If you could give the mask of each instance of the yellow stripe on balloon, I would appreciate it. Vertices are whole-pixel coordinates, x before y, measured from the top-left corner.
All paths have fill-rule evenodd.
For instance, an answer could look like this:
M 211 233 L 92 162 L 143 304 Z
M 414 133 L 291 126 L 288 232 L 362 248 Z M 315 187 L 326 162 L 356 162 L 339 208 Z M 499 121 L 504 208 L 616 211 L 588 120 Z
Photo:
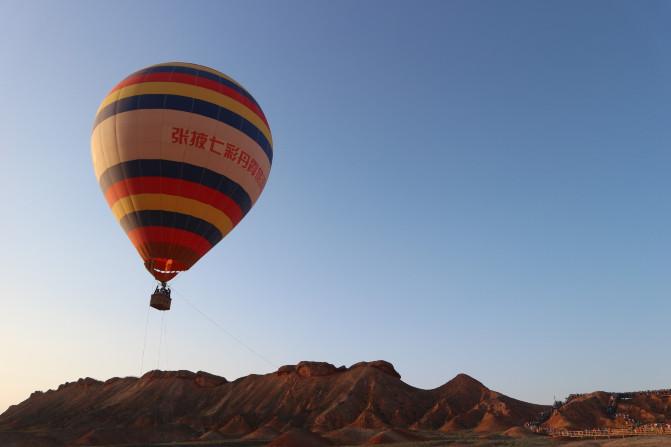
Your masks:
M 202 202 L 195 200 L 178 196 L 163 194 L 137 194 L 121 198 L 115 202 L 112 207 L 112 211 L 118 221 L 131 212 L 150 210 L 158 210 L 175 212 L 199 218 L 215 226 L 221 233 L 223 238 L 233 228 L 233 224 L 228 216 L 218 209 Z
M 272 137 L 269 128 L 257 114 L 242 104 L 230 97 L 205 88 L 176 82 L 145 82 L 128 86 L 113 92 L 105 98 L 99 108 L 97 113 L 110 104 L 121 99 L 133 96 L 147 94 L 167 94 L 183 96 L 202 100 L 225 108 L 243 117 L 252 123 L 261 131 L 272 146 L 273 144 Z

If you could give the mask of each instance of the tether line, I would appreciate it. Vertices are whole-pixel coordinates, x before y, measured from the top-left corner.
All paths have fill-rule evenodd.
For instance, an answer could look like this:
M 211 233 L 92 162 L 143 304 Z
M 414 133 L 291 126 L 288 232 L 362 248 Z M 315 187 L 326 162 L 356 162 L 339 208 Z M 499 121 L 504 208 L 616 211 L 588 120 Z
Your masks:
M 275 364 L 266 357 L 261 354 L 255 350 L 247 344 L 227 330 L 224 326 L 201 310 L 189 300 L 181 294 L 177 293 L 177 295 L 187 303 L 190 307 L 209 321 L 223 332 L 228 336 L 239 344 L 244 347 L 250 352 L 273 368 L 275 368 Z M 175 294 L 175 290 L 173 287 L 172 290 L 173 294 Z
M 161 369 L 160 368 L 160 365 L 161 349 L 163 341 L 164 325 L 165 316 L 165 312 L 161 312 L 160 336 L 159 341 L 158 349 L 157 364 L 157 370 Z

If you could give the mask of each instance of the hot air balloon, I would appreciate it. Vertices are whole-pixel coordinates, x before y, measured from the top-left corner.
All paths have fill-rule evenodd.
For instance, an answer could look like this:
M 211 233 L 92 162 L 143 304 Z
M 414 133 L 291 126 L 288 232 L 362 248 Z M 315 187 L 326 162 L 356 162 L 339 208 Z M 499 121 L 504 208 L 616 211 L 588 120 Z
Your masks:
M 150 66 L 131 74 L 114 87 L 102 102 L 96 113 L 91 139 L 92 157 L 95 174 L 111 210 L 144 262 L 144 266 L 160 284 L 152 295 L 150 305 L 159 310 L 169 310 L 171 301 L 168 281 L 181 272 L 189 269 L 236 226 L 256 202 L 265 186 L 271 167 L 273 155 L 272 136 L 263 111 L 249 92 L 229 76 L 208 67 L 187 63 L 171 62 Z

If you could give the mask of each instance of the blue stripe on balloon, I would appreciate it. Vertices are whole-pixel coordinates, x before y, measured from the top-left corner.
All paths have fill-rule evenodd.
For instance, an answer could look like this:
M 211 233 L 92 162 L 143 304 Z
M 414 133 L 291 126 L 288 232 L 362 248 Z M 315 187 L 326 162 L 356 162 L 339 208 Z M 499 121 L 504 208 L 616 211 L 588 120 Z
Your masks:
M 149 226 L 154 226 L 171 228 L 175 228 L 191 232 L 207 240 L 213 247 L 224 237 L 218 228 L 206 221 L 196 217 L 180 213 L 162 210 L 143 210 L 132 212 L 127 214 L 120 220 L 120 224 L 125 231 L 128 232 L 134 229 Z
M 242 132 L 258 143 L 272 164 L 273 151 L 269 142 L 263 133 L 251 122 L 228 109 L 209 102 L 198 99 L 177 95 L 162 94 L 144 94 L 124 98 L 109 104 L 98 113 L 94 122 L 94 128 L 102 121 L 119 113 L 143 109 L 166 109 L 175 110 L 198 114 L 224 123 Z

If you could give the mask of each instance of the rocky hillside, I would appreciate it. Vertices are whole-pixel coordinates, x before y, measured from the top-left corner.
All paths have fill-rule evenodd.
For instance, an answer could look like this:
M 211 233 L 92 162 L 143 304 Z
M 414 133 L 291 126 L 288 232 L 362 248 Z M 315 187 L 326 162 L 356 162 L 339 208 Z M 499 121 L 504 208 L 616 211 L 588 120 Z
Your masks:
M 421 439 L 423 431 L 450 431 L 470 429 L 480 432 L 502 431 L 522 424 L 548 408 L 519 401 L 490 390 L 471 377 L 461 374 L 440 387 L 432 390 L 417 389 L 403 382 L 392 365 L 384 361 L 372 361 L 339 368 L 327 363 L 307 362 L 284 366 L 272 374 L 252 375 L 230 382 L 224 378 L 203 372 L 175 371 L 151 371 L 140 377 L 114 378 L 103 382 L 88 378 L 62 385 L 56 390 L 34 393 L 25 401 L 8 409 L 0 418 L 0 445 L 95 445 L 240 438 L 272 441 L 276 445 L 300 444 L 297 439 L 313 439 L 307 443 L 317 444 L 317 439 L 324 445 L 382 443 Z
M 671 423 L 671 390 L 659 390 L 624 393 L 609 393 L 601 391 L 575 396 L 553 411 L 550 418 L 542 425 L 549 429 L 570 429 L 615 428 L 641 427 L 653 424 L 661 424 L 665 425 Z

